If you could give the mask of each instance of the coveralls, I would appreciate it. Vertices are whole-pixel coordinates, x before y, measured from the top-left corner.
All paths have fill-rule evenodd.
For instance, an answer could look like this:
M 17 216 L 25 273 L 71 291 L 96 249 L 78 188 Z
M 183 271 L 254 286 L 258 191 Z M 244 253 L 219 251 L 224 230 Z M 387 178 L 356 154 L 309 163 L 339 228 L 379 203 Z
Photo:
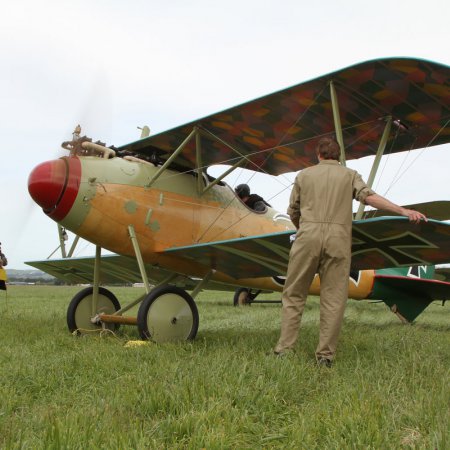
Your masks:
M 320 336 L 316 354 L 316 359 L 325 358 L 333 361 L 348 295 L 348 287 L 351 257 L 352 229 L 352 200 L 356 199 L 364 203 L 366 197 L 375 193 L 366 184 L 357 172 L 341 165 L 335 160 L 321 160 L 318 165 L 302 170 L 296 177 L 290 199 L 288 211 L 292 221 L 298 230 L 291 251 L 282 299 L 282 312 L 281 335 L 275 350 L 280 353 L 293 348 L 298 337 L 299 327 L 309 288 L 316 273 L 320 276 Z

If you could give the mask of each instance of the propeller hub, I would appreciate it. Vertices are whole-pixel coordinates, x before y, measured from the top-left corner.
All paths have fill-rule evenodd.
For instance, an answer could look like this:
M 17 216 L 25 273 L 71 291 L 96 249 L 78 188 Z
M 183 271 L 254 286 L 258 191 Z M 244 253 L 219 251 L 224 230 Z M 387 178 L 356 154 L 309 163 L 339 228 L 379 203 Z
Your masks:
M 78 158 L 62 158 L 57 160 L 47 161 L 36 166 L 30 174 L 28 180 L 28 189 L 30 194 L 33 199 L 43 210 L 48 216 L 57 221 L 62 220 L 70 210 L 75 200 L 78 191 L 81 173 L 81 166 Z

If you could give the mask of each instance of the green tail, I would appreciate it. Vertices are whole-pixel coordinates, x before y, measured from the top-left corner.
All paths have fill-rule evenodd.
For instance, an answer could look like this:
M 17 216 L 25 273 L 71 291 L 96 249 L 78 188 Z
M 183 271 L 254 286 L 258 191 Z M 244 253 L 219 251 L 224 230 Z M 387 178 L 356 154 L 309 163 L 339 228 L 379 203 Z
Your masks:
M 393 312 L 404 322 L 413 322 L 425 309 L 433 300 L 438 299 L 444 300 L 450 297 L 450 285 L 443 284 L 439 281 L 433 280 L 434 272 L 434 266 L 419 266 L 415 267 L 385 269 L 376 271 L 373 289 L 370 298 L 381 300 L 388 305 Z

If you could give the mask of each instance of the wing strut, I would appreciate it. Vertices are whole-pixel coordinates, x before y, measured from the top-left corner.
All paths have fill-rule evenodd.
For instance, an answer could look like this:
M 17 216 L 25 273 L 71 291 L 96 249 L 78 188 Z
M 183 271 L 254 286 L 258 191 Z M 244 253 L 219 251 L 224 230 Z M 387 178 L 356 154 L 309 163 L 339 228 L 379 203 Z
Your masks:
M 219 183 L 228 175 L 245 162 L 245 158 L 243 158 L 238 161 L 226 171 L 205 187 L 201 193 L 204 194 L 215 185 Z
M 67 256 L 70 258 L 72 257 L 76 247 L 80 238 L 77 234 Z
M 201 135 L 199 129 L 196 127 L 194 128 L 195 132 L 196 157 L 197 169 L 197 189 L 199 194 L 201 194 L 203 189 L 203 167 L 201 149 Z
M 250 159 L 247 157 L 250 155 L 245 155 L 245 154 L 241 152 L 236 148 L 213 133 L 205 128 L 202 128 L 201 131 L 203 135 L 208 137 L 223 145 L 239 155 L 239 157 L 243 159 L 243 161 L 247 161 L 258 169 L 260 169 L 260 167 Z M 225 165 L 228 161 L 222 161 Z M 235 159 L 234 157 L 233 160 Z
M 332 108 L 335 128 L 337 140 L 339 144 L 341 152 L 340 153 L 340 161 L 341 165 L 346 166 L 345 149 L 343 138 L 342 128 L 341 123 L 339 111 L 339 107 L 338 100 L 336 92 L 333 81 L 330 81 L 330 93 L 332 104 Z
M 377 171 L 388 140 L 390 134 L 392 123 L 392 117 L 388 115 L 385 127 L 381 138 L 375 158 L 367 181 L 367 185 L 371 188 L 373 184 L 375 177 Z M 360 203 L 358 210 L 355 217 L 356 220 L 360 220 L 363 215 L 365 207 L 365 203 Z
M 60 245 L 46 258 L 49 259 L 56 253 L 58 249 L 60 249 L 62 258 L 71 258 L 79 241 L 80 238 L 77 234 L 72 244 L 68 253 L 67 253 L 66 249 L 65 244 L 68 239 L 68 236 L 66 231 L 58 222 L 57 226 Z
M 334 83 L 331 79 L 330 84 L 330 92 L 336 137 L 341 150 L 340 157 L 340 161 L 341 165 L 346 166 L 345 149 L 343 138 L 342 128 L 340 119 L 338 99 Z M 384 153 L 390 134 L 392 123 L 392 116 L 387 116 L 386 123 L 371 170 L 367 183 L 368 187 L 372 187 L 382 156 Z M 365 204 L 361 203 L 360 204 L 357 212 L 354 220 L 360 220 L 364 212 Z
M 172 162 L 185 147 L 196 134 L 198 129 L 197 127 L 194 127 L 192 131 L 174 152 L 164 163 L 155 174 L 147 184 L 146 187 L 151 187 L 151 186 L 161 175 Z
M 191 294 L 191 297 L 195 299 L 198 294 L 199 293 L 200 293 L 203 287 L 210 279 L 215 273 L 216 271 L 215 269 L 211 269 L 206 275 L 197 285 L 194 289 Z
M 59 248 L 61 251 L 62 258 L 66 258 L 67 257 L 65 245 L 65 241 L 67 240 L 67 234 L 64 228 L 58 223 L 57 226 L 58 232 L 58 236 L 60 244 L 47 258 L 48 259 L 49 259 L 56 253 Z
M 151 290 L 142 256 L 137 239 L 133 225 L 129 225 L 128 228 L 130 237 L 132 242 L 136 257 L 136 260 L 138 264 L 143 282 L 144 282 L 146 293 L 148 294 Z
M 162 174 L 190 142 L 195 137 L 196 158 L 197 186 L 198 194 L 203 195 L 214 186 L 222 181 L 229 174 L 245 162 L 250 160 L 238 150 L 209 131 L 195 126 L 189 134 L 179 146 L 164 163 L 146 185 L 145 187 L 149 188 Z M 201 140 L 202 136 L 209 138 L 229 148 L 238 155 L 239 160 L 225 172 L 214 180 L 203 187 L 203 170 L 202 149 Z
M 100 276 L 101 254 L 101 247 L 97 245 L 95 254 L 94 273 L 93 286 L 92 303 L 91 308 L 92 306 L 91 314 L 92 312 L 92 317 L 96 316 L 98 302 L 99 292 Z

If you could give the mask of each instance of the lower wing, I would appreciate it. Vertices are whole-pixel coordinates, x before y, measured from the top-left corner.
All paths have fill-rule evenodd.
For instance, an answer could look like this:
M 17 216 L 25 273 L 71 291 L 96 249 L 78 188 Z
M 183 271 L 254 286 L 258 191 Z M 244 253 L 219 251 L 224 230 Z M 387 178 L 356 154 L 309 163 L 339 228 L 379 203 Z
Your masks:
M 400 217 L 383 217 L 353 222 L 352 270 L 376 269 L 420 265 L 431 265 L 450 262 L 450 224 L 433 220 L 415 225 Z M 183 259 L 194 260 L 198 263 L 226 274 L 236 279 L 270 277 L 286 274 L 293 230 L 272 234 L 199 244 L 168 249 L 163 252 Z M 81 283 L 91 283 L 95 257 L 36 261 L 26 263 L 56 277 L 70 282 Z M 116 255 L 106 255 L 102 257 L 101 274 L 101 283 L 132 283 L 142 281 L 136 260 L 131 257 Z M 152 283 L 158 284 L 168 277 L 173 271 L 147 264 L 146 269 Z M 188 289 L 198 281 L 180 273 L 178 280 L 179 286 Z M 211 289 L 226 290 L 226 286 L 219 283 L 208 283 Z
M 68 258 L 27 262 L 27 264 L 36 268 L 66 282 L 73 283 L 92 283 L 94 270 L 95 261 L 95 257 L 80 257 L 78 258 Z M 135 258 L 113 254 L 101 256 L 100 284 L 112 284 L 141 283 L 142 279 L 138 265 Z M 171 276 L 174 272 L 154 266 L 149 264 L 145 264 L 146 272 L 148 274 L 149 282 L 154 285 L 158 285 Z M 194 289 L 200 281 L 184 275 L 180 274 L 170 283 L 187 290 Z M 235 287 L 216 282 L 208 282 L 207 287 L 214 290 L 228 290 L 233 291 Z
M 404 267 L 418 265 L 431 265 L 450 262 L 450 224 L 434 220 L 413 224 L 403 217 L 381 217 L 353 222 L 352 270 L 377 269 L 393 267 Z M 220 241 L 168 249 L 164 252 L 190 260 L 194 260 L 206 266 L 227 274 L 235 278 L 256 278 L 269 276 L 284 275 L 287 270 L 291 240 L 295 232 L 291 230 L 272 234 Z

